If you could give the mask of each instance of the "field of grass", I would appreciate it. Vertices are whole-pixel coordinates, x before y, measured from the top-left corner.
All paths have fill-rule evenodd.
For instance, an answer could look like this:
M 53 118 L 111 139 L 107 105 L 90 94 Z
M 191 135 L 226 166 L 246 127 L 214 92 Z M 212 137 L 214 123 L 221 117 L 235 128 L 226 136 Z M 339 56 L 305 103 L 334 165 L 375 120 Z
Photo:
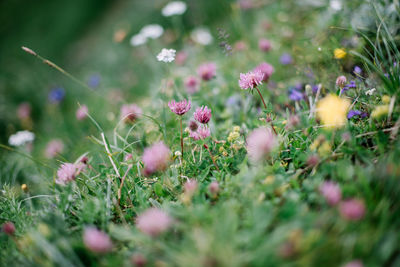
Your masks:
M 1 4 L 0 81 L 0 266 L 389 266 L 400 266 L 400 176 L 399 103 L 400 81 L 400 7 L 398 1 L 293 0 L 113 1 L 43 1 L 36 3 L 5 1 Z

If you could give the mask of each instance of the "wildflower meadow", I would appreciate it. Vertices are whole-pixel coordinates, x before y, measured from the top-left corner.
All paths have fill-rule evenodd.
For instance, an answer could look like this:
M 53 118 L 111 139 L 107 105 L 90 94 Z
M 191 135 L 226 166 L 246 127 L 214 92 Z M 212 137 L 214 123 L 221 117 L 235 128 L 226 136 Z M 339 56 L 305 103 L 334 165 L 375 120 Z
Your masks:
M 148 0 L 15 1 L 6 0 L 1 3 L 0 80 L 0 266 L 205 266 L 327 266 L 352 267 L 375 266 L 400 267 L 400 2 L 396 0 Z

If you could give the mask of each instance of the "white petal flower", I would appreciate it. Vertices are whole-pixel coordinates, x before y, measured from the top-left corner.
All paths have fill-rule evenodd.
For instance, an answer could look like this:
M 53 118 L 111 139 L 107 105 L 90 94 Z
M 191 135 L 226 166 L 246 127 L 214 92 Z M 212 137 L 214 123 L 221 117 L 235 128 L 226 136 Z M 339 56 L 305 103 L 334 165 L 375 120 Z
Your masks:
M 163 27 L 157 24 L 150 24 L 143 27 L 140 32 L 143 36 L 147 38 L 156 39 L 160 37 L 163 33 L 164 31 Z
M 175 15 L 180 15 L 184 13 L 186 11 L 187 7 L 186 3 L 181 1 L 175 1 L 168 3 L 162 10 L 162 15 L 166 17 L 172 16 Z
M 203 45 L 208 45 L 212 43 L 213 39 L 213 38 L 210 32 L 207 28 L 201 27 L 194 29 L 191 33 L 191 37 L 195 42 L 200 44 Z
M 365 95 L 369 95 L 369 96 L 373 95 L 376 90 L 376 88 L 372 88 L 372 89 L 366 91 L 365 94 Z
M 157 56 L 158 61 L 169 62 L 170 62 L 174 61 L 176 52 L 177 51 L 173 49 L 169 49 L 163 48 L 162 50 Z
M 147 41 L 147 37 L 140 33 L 135 35 L 130 39 L 130 44 L 133 46 L 139 46 L 145 44 Z
M 10 136 L 8 141 L 10 145 L 15 146 L 20 146 L 33 141 L 35 139 L 35 135 L 32 132 L 28 131 L 20 131 L 15 134 Z

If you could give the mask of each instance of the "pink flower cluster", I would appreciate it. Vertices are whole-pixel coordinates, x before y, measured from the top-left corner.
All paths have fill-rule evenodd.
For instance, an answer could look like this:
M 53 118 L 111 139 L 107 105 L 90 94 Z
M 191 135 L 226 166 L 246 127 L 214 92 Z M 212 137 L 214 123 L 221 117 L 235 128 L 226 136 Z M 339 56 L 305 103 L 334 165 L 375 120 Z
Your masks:
M 166 169 L 170 159 L 170 151 L 168 147 L 161 141 L 145 149 L 142 158 L 145 167 L 144 172 L 145 175 L 149 175 L 153 173 L 158 171 L 162 171 Z
M 111 240 L 109 236 L 105 233 L 93 227 L 89 227 L 84 230 L 83 236 L 83 240 L 86 247 L 91 251 L 97 253 L 104 253 L 108 252 L 112 249 L 113 245 Z
M 262 160 L 273 150 L 277 143 L 276 137 L 269 128 L 260 127 L 249 134 L 246 140 L 246 145 L 247 151 L 249 155 L 250 160 L 254 163 L 260 162 Z
M 271 48 L 272 46 L 269 40 L 267 39 L 260 39 L 258 45 L 259 45 L 259 49 L 264 52 L 268 52 Z
M 241 73 L 240 74 L 239 84 L 240 88 L 244 90 L 256 88 L 258 85 L 262 84 L 262 82 L 264 78 L 264 74 L 259 70 L 254 70 L 256 71 L 251 71 L 245 74 Z
M 162 210 L 158 208 L 150 208 L 138 216 L 136 220 L 136 225 L 139 230 L 144 233 L 148 235 L 153 237 L 157 236 L 168 229 L 172 223 L 172 220 L 170 216 Z
M 132 123 L 136 121 L 141 115 L 142 113 L 142 109 L 138 106 L 135 104 L 125 104 L 121 107 L 120 116 L 121 120 L 123 120 L 127 123 Z
M 325 181 L 319 188 L 319 189 L 321 193 L 324 197 L 325 198 L 329 205 L 333 206 L 339 203 L 342 197 L 341 190 L 338 184 L 335 183 L 330 181 Z
M 53 158 L 57 156 L 59 154 L 63 152 L 64 148 L 64 144 L 61 140 L 57 139 L 54 139 L 48 143 L 46 147 L 45 154 L 46 158 Z
M 83 105 L 79 107 L 76 112 L 76 116 L 77 120 L 83 120 L 87 118 L 88 114 L 88 107 L 85 105 Z
M 194 130 L 195 131 L 190 130 L 189 136 L 195 140 L 201 140 L 205 139 L 210 136 L 210 130 L 207 126 L 203 125 L 202 125 L 196 128 L 198 129 Z
M 364 217 L 365 213 L 365 206 L 363 201 L 359 199 L 349 199 L 340 203 L 339 210 L 341 215 L 344 219 L 352 221 L 356 221 L 360 220 Z
M 207 124 L 210 121 L 211 117 L 211 108 L 210 110 L 207 106 L 204 106 L 197 108 L 194 114 L 194 119 L 203 124 Z
M 69 182 L 71 182 L 75 180 L 76 176 L 77 176 L 83 171 L 86 166 L 86 164 L 81 160 L 80 162 L 75 164 L 73 163 L 65 163 L 61 165 L 57 172 L 57 176 L 56 183 L 61 185 L 65 185 Z
M 274 71 L 274 67 L 271 65 L 265 62 L 261 62 L 253 71 L 254 72 L 261 72 L 263 74 L 263 78 L 262 81 L 267 82 L 273 73 Z
M 169 107 L 171 111 L 180 116 L 184 115 L 184 114 L 190 110 L 191 106 L 191 101 L 189 100 L 188 102 L 185 98 L 183 101 L 177 102 L 174 100 L 170 101 L 168 104 Z
M 184 83 L 188 93 L 191 94 L 193 94 L 199 91 L 199 83 L 198 79 L 194 76 L 189 76 L 185 79 Z
M 205 63 L 199 66 L 197 70 L 198 74 L 201 78 L 202 80 L 207 81 L 211 80 L 216 74 L 216 67 L 215 63 L 209 62 L 210 63 Z
M 194 179 L 189 179 L 189 180 L 185 182 L 184 186 L 184 190 L 185 194 L 191 197 L 196 191 L 198 187 L 198 182 Z

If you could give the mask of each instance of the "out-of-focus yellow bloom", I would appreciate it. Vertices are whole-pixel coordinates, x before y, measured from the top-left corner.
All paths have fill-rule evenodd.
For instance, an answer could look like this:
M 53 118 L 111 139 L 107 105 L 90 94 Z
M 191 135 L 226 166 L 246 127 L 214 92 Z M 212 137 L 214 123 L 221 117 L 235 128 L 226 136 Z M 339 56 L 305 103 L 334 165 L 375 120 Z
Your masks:
M 234 132 L 230 132 L 228 138 L 226 139 L 230 142 L 232 142 L 238 139 L 240 136 L 239 132 L 233 131 Z
M 390 96 L 386 95 L 385 95 L 383 96 L 382 97 L 382 102 L 385 104 L 389 104 L 390 100 L 391 100 Z
M 372 111 L 371 116 L 373 118 L 379 118 L 383 116 L 388 114 L 389 110 L 389 105 L 385 104 L 387 105 L 380 105 L 378 106 Z
M 332 150 L 330 143 L 327 141 L 326 141 L 318 148 L 318 152 L 320 156 L 326 156 L 330 154 Z
M 234 126 L 233 129 L 234 132 L 240 132 L 240 126 Z
M 29 191 L 28 190 L 28 186 L 26 184 L 22 184 L 21 187 L 21 189 L 25 192 Z
M 350 102 L 347 100 L 331 94 L 327 96 L 318 102 L 317 107 L 317 115 L 324 125 L 331 128 L 337 128 L 343 126 L 347 120 L 346 116 L 350 105 Z
M 47 224 L 41 223 L 40 222 L 38 226 L 38 230 L 43 236 L 47 237 L 49 236 L 51 232 Z
M 242 147 L 240 144 L 236 144 L 236 143 L 232 145 L 232 148 L 237 151 L 238 150 Z
M 290 184 L 288 183 L 286 183 L 280 186 L 281 187 L 276 188 L 274 192 L 276 196 L 282 196 L 287 190 L 290 186 Z
M 334 57 L 337 59 L 343 59 L 347 54 L 345 50 L 340 48 L 336 48 L 334 51 Z
M 312 144 L 310 146 L 310 150 L 316 150 L 319 146 L 321 142 L 319 139 L 315 139 L 317 140 L 314 140 Z
M 269 185 L 274 183 L 275 179 L 276 178 L 272 175 L 268 175 L 270 176 L 267 176 L 263 182 L 263 184 Z

